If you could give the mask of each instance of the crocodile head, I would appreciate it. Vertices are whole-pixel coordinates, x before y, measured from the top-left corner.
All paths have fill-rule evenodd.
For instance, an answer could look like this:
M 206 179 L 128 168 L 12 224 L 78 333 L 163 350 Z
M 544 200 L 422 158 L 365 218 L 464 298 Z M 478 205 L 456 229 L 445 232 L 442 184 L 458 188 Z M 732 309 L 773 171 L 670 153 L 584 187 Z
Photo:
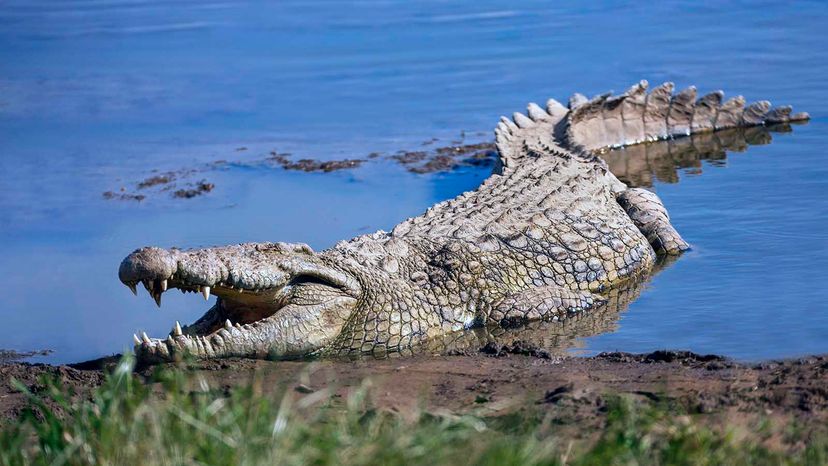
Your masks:
M 308 355 L 322 349 L 336 337 L 357 304 L 361 293 L 360 281 L 354 274 L 327 261 L 304 244 L 273 243 L 250 243 L 233 246 L 188 250 L 148 247 L 136 250 L 124 259 L 119 268 L 119 279 L 135 293 L 140 282 L 159 306 L 164 292 L 176 288 L 185 293 L 191 292 L 208 299 L 211 294 L 217 296 L 217 302 L 197 322 L 182 328 L 177 322 L 167 338 L 135 337 L 135 351 L 142 362 L 156 362 L 174 359 L 185 353 L 201 358 L 230 356 L 287 358 Z

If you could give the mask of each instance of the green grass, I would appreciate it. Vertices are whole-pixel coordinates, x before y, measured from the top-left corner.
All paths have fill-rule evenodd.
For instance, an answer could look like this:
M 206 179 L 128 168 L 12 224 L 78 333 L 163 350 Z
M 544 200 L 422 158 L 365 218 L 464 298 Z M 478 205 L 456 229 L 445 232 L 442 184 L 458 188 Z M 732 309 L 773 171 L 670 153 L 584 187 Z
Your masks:
M 338 400 L 322 390 L 301 399 L 291 390 L 265 394 L 259 383 L 227 391 L 215 389 L 184 371 L 170 370 L 157 373 L 156 384 L 145 384 L 132 375 L 132 361 L 126 358 L 88 398 L 75 402 L 56 382 L 44 381 L 45 391 L 30 396 L 31 406 L 15 424 L 4 427 L 0 435 L 0 463 L 11 465 L 106 464 L 110 465 L 201 464 L 294 464 L 298 465 L 403 464 L 480 464 L 501 465 L 566 464 L 601 465 L 626 464 L 827 464 L 828 448 L 825 441 L 815 442 L 793 455 L 765 450 L 756 439 L 737 436 L 730 430 L 711 430 L 687 416 L 679 416 L 659 408 L 637 408 L 622 397 L 610 401 L 606 427 L 591 441 L 568 439 L 537 410 L 495 418 L 430 414 L 423 412 L 413 420 L 371 408 L 366 399 L 367 389 L 359 390 L 345 400 Z

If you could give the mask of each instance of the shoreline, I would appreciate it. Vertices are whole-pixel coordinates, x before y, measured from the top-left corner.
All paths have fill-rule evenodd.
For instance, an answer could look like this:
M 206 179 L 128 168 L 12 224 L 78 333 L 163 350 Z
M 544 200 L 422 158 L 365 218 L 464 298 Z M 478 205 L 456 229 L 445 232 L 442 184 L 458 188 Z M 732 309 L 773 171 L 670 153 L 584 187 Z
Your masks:
M 464 413 L 496 417 L 508 415 L 531 407 L 540 409 L 557 422 L 579 429 L 598 429 L 605 419 L 605 407 L 608 397 L 619 396 L 630 397 L 635 403 L 664 406 L 691 414 L 708 415 L 748 427 L 758 417 L 784 423 L 795 422 L 817 428 L 828 423 L 828 354 L 748 364 L 713 355 L 701 355 L 684 351 L 660 351 L 644 354 L 613 352 L 590 357 L 545 357 L 516 345 L 478 354 L 347 361 L 328 360 L 306 361 L 276 361 L 237 359 L 197 361 L 186 366 L 186 373 L 225 390 L 254 382 L 273 391 L 293 390 L 299 398 L 325 390 L 342 399 L 369 383 L 372 402 L 376 408 L 394 411 L 405 417 L 420 411 Z M 15 421 L 27 404 L 26 396 L 12 387 L 11 379 L 18 380 L 34 394 L 42 391 L 41 376 L 55 376 L 66 390 L 83 398 L 104 382 L 106 369 L 114 366 L 118 359 L 107 358 L 71 365 L 16 363 L 0 365 L 0 424 Z M 137 376 L 150 384 L 156 368 L 152 366 L 135 370 Z

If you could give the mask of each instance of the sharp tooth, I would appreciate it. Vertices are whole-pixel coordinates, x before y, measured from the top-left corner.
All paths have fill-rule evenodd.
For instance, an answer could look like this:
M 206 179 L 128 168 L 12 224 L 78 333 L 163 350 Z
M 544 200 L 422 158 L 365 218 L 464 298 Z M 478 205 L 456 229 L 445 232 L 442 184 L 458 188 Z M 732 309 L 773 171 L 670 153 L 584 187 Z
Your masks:
M 232 330 L 233 327 L 231 322 L 228 318 L 225 322 L 225 329 L 230 330 Z
M 180 336 L 183 334 L 182 329 L 179 322 L 177 320 L 175 323 L 174 331 L 174 335 L 176 336 Z
M 136 334 L 133 334 L 133 340 L 135 345 L 140 345 L 141 343 L 141 341 Z
M 151 343 L 151 341 L 149 337 L 147 336 L 146 332 L 142 332 L 142 339 L 143 343 L 147 343 L 147 344 Z
M 143 280 L 144 287 L 145 287 L 147 291 L 151 293 L 153 289 L 154 285 L 154 284 L 152 280 Z
M 131 290 L 133 294 L 137 296 L 137 288 L 135 283 L 130 283 L 125 285 Z
M 171 346 L 171 347 L 175 345 L 175 342 L 172 336 L 168 336 L 167 340 L 166 341 L 167 345 Z
M 205 286 L 201 287 L 201 292 L 205 300 L 209 300 L 210 294 L 210 287 L 208 286 Z
M 165 280 L 161 280 L 160 285 L 161 291 L 163 292 L 167 291 L 168 287 L 168 280 L 164 279 Z
M 158 291 L 153 293 L 153 298 L 155 302 L 160 309 L 161 306 L 161 298 L 162 292 Z

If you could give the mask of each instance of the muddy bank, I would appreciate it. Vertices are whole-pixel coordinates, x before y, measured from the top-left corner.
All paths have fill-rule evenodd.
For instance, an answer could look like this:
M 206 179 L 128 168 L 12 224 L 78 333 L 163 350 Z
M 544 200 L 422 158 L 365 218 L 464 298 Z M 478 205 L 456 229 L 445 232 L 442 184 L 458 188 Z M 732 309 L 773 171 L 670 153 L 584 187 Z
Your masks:
M 19 391 L 14 385 L 19 382 L 35 395 L 45 394 L 46 386 L 44 378 L 56 379 L 70 393 L 85 397 L 94 388 L 100 385 L 104 379 L 104 373 L 100 371 L 83 371 L 64 366 L 54 366 L 43 364 L 15 363 L 0 364 L 0 424 L 12 421 L 20 416 L 23 410 L 27 405 L 27 395 Z
M 528 409 L 539 410 L 553 422 L 589 432 L 603 425 L 608 399 L 617 395 L 630 396 L 636 403 L 666 406 L 681 413 L 715 415 L 710 418 L 746 426 L 758 419 L 771 419 L 783 426 L 793 422 L 807 426 L 824 427 L 828 421 L 828 355 L 756 364 L 742 364 L 717 356 L 704 356 L 686 352 L 662 351 L 648 354 L 606 353 L 593 357 L 551 357 L 546 353 L 534 354 L 530 348 L 513 345 L 468 356 L 446 356 L 357 361 L 289 361 L 279 362 L 233 359 L 202 362 L 190 368 L 191 373 L 203 377 L 213 387 L 225 388 L 258 380 L 262 387 L 293 390 L 298 398 L 325 390 L 336 399 L 346 399 L 348 394 L 369 381 L 370 393 L 376 407 L 406 414 L 421 409 L 493 416 L 500 416 Z M 112 366 L 114 359 L 72 367 L 14 363 L 0 366 L 0 419 L 7 422 L 17 417 L 25 403 L 25 397 L 10 386 L 10 380 L 17 379 L 36 393 L 44 388 L 39 379 L 43 374 L 57 377 L 66 388 L 83 396 L 103 381 L 101 366 Z M 149 377 L 154 368 L 138 370 L 140 376 Z
M 594 357 L 546 357 L 542 351 L 539 357 L 529 348 L 512 345 L 497 352 L 486 352 L 473 356 L 449 356 L 373 361 L 342 362 L 322 361 L 313 363 L 252 361 L 248 360 L 214 361 L 201 364 L 197 369 L 215 383 L 229 385 L 256 376 L 264 379 L 264 386 L 302 383 L 305 391 L 333 387 L 341 395 L 370 378 L 377 406 L 402 412 L 414 410 L 423 402 L 428 410 L 446 409 L 456 413 L 482 408 L 494 412 L 507 412 L 526 404 L 544 404 L 562 418 L 582 419 L 600 417 L 606 397 L 616 394 L 630 395 L 644 402 L 666 403 L 691 413 L 708 413 L 725 410 L 790 413 L 828 420 L 828 355 L 750 365 L 737 363 L 719 356 L 670 351 L 660 351 L 648 354 L 604 353 Z

